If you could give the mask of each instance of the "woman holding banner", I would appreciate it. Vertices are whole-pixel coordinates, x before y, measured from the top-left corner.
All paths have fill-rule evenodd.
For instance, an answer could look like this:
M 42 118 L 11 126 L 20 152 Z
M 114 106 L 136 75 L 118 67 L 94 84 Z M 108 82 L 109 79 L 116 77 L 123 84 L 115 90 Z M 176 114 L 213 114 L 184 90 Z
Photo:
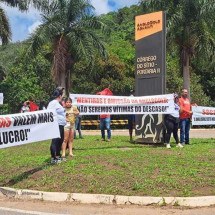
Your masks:
M 53 94 L 53 100 L 50 102 L 49 103 L 47 109 L 53 109 L 56 111 L 60 134 L 60 138 L 56 138 L 52 139 L 51 146 L 50 145 L 51 159 L 51 163 L 54 164 L 60 163 L 62 159 L 61 158 L 60 154 L 61 148 L 64 138 L 64 127 L 66 124 L 66 118 L 65 111 L 61 104 L 60 103 L 62 99 L 63 92 L 57 89 L 56 89 Z
M 174 96 L 174 100 L 175 110 L 174 114 L 166 114 L 164 118 L 165 125 L 166 129 L 165 140 L 166 146 L 168 149 L 171 148 L 170 143 L 171 134 L 173 133 L 173 136 L 176 142 L 177 146 L 178 147 L 182 148 L 184 146 L 179 143 L 178 131 L 180 119 L 179 118 L 179 109 L 180 111 L 179 102 L 179 98 L 177 93 L 175 93 Z

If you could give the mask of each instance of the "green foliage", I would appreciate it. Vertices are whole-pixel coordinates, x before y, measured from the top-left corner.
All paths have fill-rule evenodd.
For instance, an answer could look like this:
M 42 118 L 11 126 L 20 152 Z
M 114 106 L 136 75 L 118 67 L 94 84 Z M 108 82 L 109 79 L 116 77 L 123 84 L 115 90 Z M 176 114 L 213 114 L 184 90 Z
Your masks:
M 38 102 L 43 100 L 47 101 L 50 96 L 50 94 L 53 90 L 54 86 L 51 80 L 50 73 L 49 75 L 50 64 L 40 53 L 32 59 L 29 58 L 27 62 L 24 59 L 25 49 L 23 49 L 23 53 L 17 54 L 16 57 L 16 64 L 8 68 L 11 69 L 7 71 L 7 75 L 4 80 L 0 84 L 0 90 L 4 93 L 5 103 L 8 104 L 8 113 L 14 112 L 18 112 L 20 108 L 21 103 L 31 98 Z
M 13 65 L 17 63 L 17 59 L 20 54 L 22 53 L 26 46 L 25 43 L 21 43 L 17 42 L 18 43 L 12 43 L 8 44 L 5 46 L 0 46 L 0 63 L 4 68 L 5 72 L 9 71 L 13 66 Z
M 195 67 L 195 71 L 197 75 L 198 75 L 203 89 L 207 96 L 209 96 L 212 102 L 211 103 L 212 106 L 215 106 L 215 90 L 214 92 L 215 86 L 215 60 L 213 56 L 213 58 L 209 58 L 201 55 L 194 60 L 193 65 Z M 211 62 L 208 62 L 209 61 Z
M 108 49 L 110 53 L 115 54 L 122 62 L 126 64 L 127 67 L 132 66 L 134 70 L 135 56 L 135 47 L 128 41 L 123 39 L 116 34 L 117 35 L 115 35 L 111 37 L 111 41 L 108 45 Z
M 192 73 L 191 78 L 191 93 L 192 103 L 196 103 L 197 105 L 204 106 L 209 106 L 214 105 L 212 101 L 211 102 L 210 97 L 208 97 L 205 93 L 201 84 L 200 83 L 200 77 L 198 76 L 194 73 Z
M 115 95 L 124 95 L 129 94 L 130 89 L 133 89 L 134 81 L 133 74 L 129 74 L 128 69 L 126 69 L 126 65 L 122 62 L 119 59 L 116 55 L 110 55 L 107 60 L 103 60 L 99 57 L 90 71 L 84 63 L 85 62 L 81 62 L 75 65 L 74 69 L 75 73 L 72 77 L 73 83 L 73 92 L 75 93 L 94 94 L 102 90 L 111 84 L 111 89 Z
M 183 80 L 180 69 L 179 64 L 179 60 L 176 53 L 175 52 L 171 52 L 173 53 L 167 55 L 167 59 L 166 66 L 167 64 L 166 85 L 166 91 L 167 93 L 171 93 L 175 92 L 179 93 L 183 85 Z

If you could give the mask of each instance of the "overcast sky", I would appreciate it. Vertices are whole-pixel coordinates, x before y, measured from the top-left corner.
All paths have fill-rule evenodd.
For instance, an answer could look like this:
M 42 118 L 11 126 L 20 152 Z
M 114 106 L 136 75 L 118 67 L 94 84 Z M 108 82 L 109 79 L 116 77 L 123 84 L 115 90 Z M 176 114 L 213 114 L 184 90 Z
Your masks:
M 11 8 L 6 6 L 1 3 L 1 7 L 5 10 L 10 22 L 11 27 L 12 31 L 12 42 L 21 41 L 27 38 L 32 31 L 40 24 L 40 12 L 37 11 L 33 8 L 29 8 L 31 9 L 27 12 L 21 12 L 15 8 Z M 138 0 L 91 0 L 92 5 L 95 7 L 95 11 L 97 15 L 104 14 L 109 12 L 118 10 L 118 9 L 126 6 L 130 6 L 138 3 Z

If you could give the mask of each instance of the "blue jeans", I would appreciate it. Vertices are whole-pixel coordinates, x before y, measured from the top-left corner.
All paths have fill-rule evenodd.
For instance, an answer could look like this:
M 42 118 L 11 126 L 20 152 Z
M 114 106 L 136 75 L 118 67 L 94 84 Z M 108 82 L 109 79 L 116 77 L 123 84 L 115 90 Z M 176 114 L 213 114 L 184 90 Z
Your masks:
M 79 138 L 82 138 L 81 126 L 81 122 L 82 118 L 79 116 L 77 116 L 75 122 L 74 134 L 74 138 L 76 138 L 76 130 L 78 130 L 79 136 Z
M 188 144 L 189 142 L 189 137 L 190 123 L 190 119 L 180 119 L 180 143 L 183 143 Z
M 111 133 L 110 122 L 111 122 L 110 118 L 100 118 L 100 127 L 101 131 L 102 139 L 105 139 L 105 127 L 107 130 L 107 138 L 110 139 L 111 139 Z

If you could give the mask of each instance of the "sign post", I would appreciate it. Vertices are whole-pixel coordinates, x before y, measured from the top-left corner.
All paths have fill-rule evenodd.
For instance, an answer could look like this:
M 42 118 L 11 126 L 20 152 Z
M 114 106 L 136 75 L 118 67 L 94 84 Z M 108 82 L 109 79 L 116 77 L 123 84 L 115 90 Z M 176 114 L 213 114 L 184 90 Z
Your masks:
M 135 92 L 135 96 L 139 96 L 160 95 L 165 93 L 166 83 L 165 75 L 166 65 L 166 36 L 165 38 L 166 30 L 166 20 L 165 13 L 162 11 L 152 13 L 138 16 L 135 17 L 135 33 L 136 55 L 136 60 L 135 83 L 136 87 Z M 139 136 L 141 135 L 141 142 L 152 143 L 157 143 L 163 141 L 163 127 L 162 125 L 163 117 L 161 114 L 157 115 L 153 114 L 146 115 L 136 115 L 136 135 Z

